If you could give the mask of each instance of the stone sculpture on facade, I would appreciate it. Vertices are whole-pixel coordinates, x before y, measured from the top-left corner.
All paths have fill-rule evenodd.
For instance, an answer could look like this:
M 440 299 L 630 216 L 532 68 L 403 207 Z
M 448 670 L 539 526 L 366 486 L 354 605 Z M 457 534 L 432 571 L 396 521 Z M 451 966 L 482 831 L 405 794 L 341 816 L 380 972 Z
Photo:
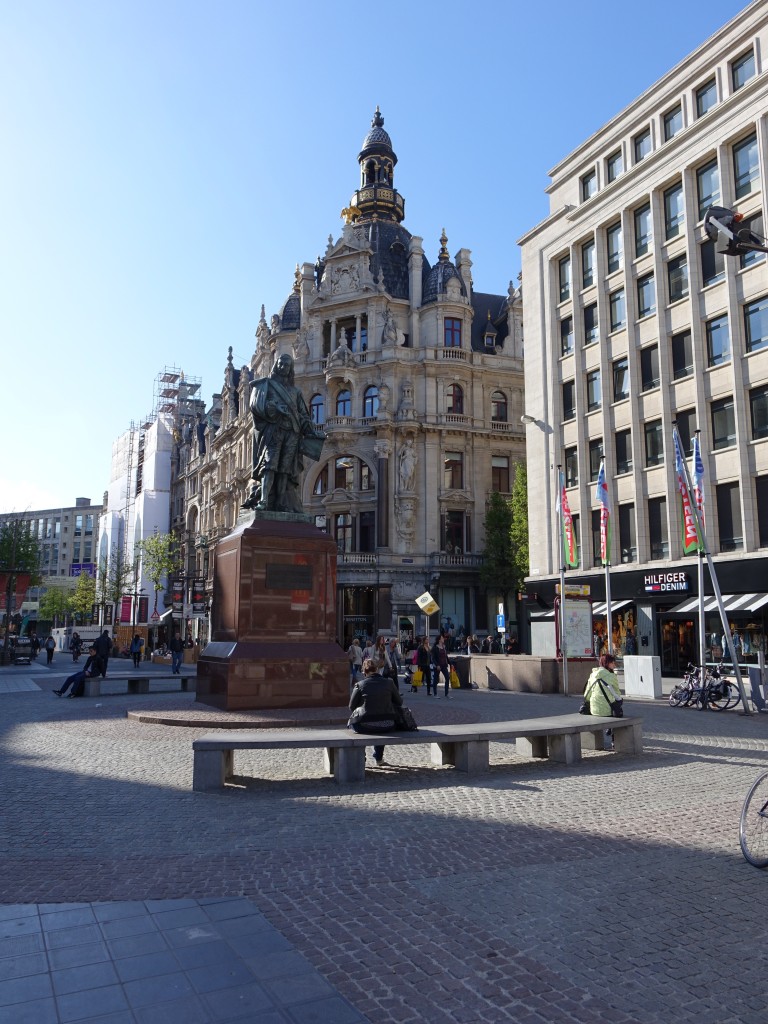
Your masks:
M 303 510 L 299 494 L 299 485 L 304 456 L 315 462 L 320 456 L 325 436 L 316 430 L 301 392 L 294 384 L 294 362 L 291 355 L 284 353 L 276 359 L 269 377 L 252 381 L 250 404 L 254 427 L 253 463 L 252 476 L 254 482 L 250 496 L 244 503 L 244 507 L 259 510 L 301 514 Z
M 387 306 L 384 311 L 383 316 L 382 344 L 397 345 L 398 333 L 396 323 L 393 315 Z
M 417 455 L 413 444 L 413 440 L 409 438 L 401 449 L 399 457 L 399 476 L 400 492 L 414 492 L 415 476 L 417 460 Z

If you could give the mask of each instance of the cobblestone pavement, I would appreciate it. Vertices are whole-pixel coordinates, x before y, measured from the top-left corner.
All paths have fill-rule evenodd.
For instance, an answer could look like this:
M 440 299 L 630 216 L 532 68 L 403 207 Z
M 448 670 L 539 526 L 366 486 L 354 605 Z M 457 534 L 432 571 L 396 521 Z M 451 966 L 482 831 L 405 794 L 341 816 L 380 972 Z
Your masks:
M 738 817 L 746 789 L 768 760 L 768 717 L 669 708 L 663 703 L 628 703 L 628 712 L 643 715 L 647 752 L 638 759 L 594 752 L 575 768 L 521 760 L 511 744 L 493 744 L 491 771 L 470 779 L 428 764 L 428 747 L 392 748 L 395 767 L 367 772 L 365 788 L 339 787 L 323 775 L 320 751 L 244 753 L 235 763 L 242 776 L 223 795 L 192 793 L 191 742 L 202 730 L 129 722 L 126 709 L 188 709 L 194 695 L 112 697 L 104 701 L 59 701 L 50 694 L 63 675 L 34 668 L 28 675 L 39 687 L 0 694 L 0 808 L 0 1023 L 199 1021 L 474 1024 L 500 1022 L 763 1024 L 768 1018 L 764 972 L 766 874 L 746 865 L 738 846 Z M 576 709 L 577 698 L 460 691 L 451 702 L 407 695 L 422 724 L 553 715 Z M 108 980 L 80 981 L 76 1000 L 51 953 L 65 941 L 73 968 L 92 943 L 106 950 Z M 144 921 L 129 949 L 115 951 L 102 923 L 124 916 Z M 64 928 L 67 910 L 89 916 L 95 932 L 50 935 L 53 922 Z M 223 922 L 243 916 L 261 940 L 238 948 Z M 201 963 L 177 950 L 199 941 L 212 960 Z M 29 1015 L 40 998 L 50 1000 L 49 1017 Z M 20 938 L 31 930 L 39 947 L 27 950 Z M 98 1003 L 100 988 L 109 988 L 117 1002 Z M 239 988 L 251 992 L 251 1003 L 237 1002 Z M 225 951 L 230 972 L 215 971 Z

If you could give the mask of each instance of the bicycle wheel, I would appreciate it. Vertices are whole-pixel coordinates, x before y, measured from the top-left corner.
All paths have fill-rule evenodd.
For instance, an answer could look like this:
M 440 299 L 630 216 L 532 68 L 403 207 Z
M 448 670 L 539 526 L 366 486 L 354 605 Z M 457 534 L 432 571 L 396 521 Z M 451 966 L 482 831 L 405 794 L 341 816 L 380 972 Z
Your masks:
M 711 707 L 716 710 L 725 710 L 728 706 L 730 694 L 730 688 L 726 685 L 710 687 L 708 691 L 708 702 Z
M 669 704 L 674 707 L 679 706 L 684 703 L 688 692 L 686 688 L 681 686 L 676 686 L 670 694 L 668 700 Z
M 744 802 L 740 820 L 739 836 L 741 848 L 744 856 L 749 863 L 760 868 L 768 866 L 768 771 L 759 776 L 750 789 Z

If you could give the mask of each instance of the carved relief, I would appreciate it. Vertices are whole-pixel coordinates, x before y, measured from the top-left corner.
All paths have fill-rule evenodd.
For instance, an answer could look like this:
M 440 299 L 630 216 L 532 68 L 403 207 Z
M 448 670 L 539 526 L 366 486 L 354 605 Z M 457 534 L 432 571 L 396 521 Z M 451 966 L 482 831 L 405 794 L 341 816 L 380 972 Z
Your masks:
M 331 275 L 332 281 L 332 294 L 342 294 L 352 292 L 359 290 L 359 272 L 357 267 L 353 265 L 340 268 L 333 270 Z
M 402 542 L 405 551 L 410 553 L 412 549 L 416 530 L 416 517 L 417 499 L 400 497 L 395 500 L 395 519 L 397 532 Z

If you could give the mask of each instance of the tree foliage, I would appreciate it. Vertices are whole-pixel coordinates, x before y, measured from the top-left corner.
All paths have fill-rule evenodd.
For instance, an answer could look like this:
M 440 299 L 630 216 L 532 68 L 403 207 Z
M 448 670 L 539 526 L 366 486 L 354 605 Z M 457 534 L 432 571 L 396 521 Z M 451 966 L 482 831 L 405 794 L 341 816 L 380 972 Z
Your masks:
M 157 610 L 157 594 L 165 588 L 168 577 L 178 568 L 178 553 L 175 539 L 171 534 L 159 533 L 146 537 L 141 544 L 143 558 L 142 562 L 145 575 L 152 583 L 155 594 L 154 610 Z
M 36 538 L 32 536 L 30 522 L 19 517 L 7 520 L 0 525 L 0 572 L 7 573 L 29 573 L 33 576 L 32 585 L 37 582 L 40 553 L 39 545 Z
M 39 619 L 50 620 L 57 627 L 59 618 L 65 622 L 72 609 L 71 602 L 73 594 L 72 588 L 62 583 L 50 584 L 40 599 L 39 606 Z
M 521 590 L 529 570 L 527 495 L 527 477 L 525 463 L 516 464 L 513 488 L 510 497 L 494 492 L 490 493 L 485 520 L 485 548 L 483 552 L 483 564 L 480 571 L 481 580 L 486 589 L 501 594 L 506 614 L 509 596 Z
M 74 591 L 70 599 L 70 606 L 73 613 L 84 620 L 90 617 L 93 607 L 96 602 L 96 581 L 87 573 L 81 572 L 77 579 L 77 583 Z
M 520 592 L 523 588 L 525 579 L 529 573 L 529 543 L 527 477 L 527 470 L 525 462 L 518 462 L 515 467 L 515 475 L 510 500 L 512 515 L 512 522 L 510 532 L 513 555 L 514 577 L 514 589 Z

